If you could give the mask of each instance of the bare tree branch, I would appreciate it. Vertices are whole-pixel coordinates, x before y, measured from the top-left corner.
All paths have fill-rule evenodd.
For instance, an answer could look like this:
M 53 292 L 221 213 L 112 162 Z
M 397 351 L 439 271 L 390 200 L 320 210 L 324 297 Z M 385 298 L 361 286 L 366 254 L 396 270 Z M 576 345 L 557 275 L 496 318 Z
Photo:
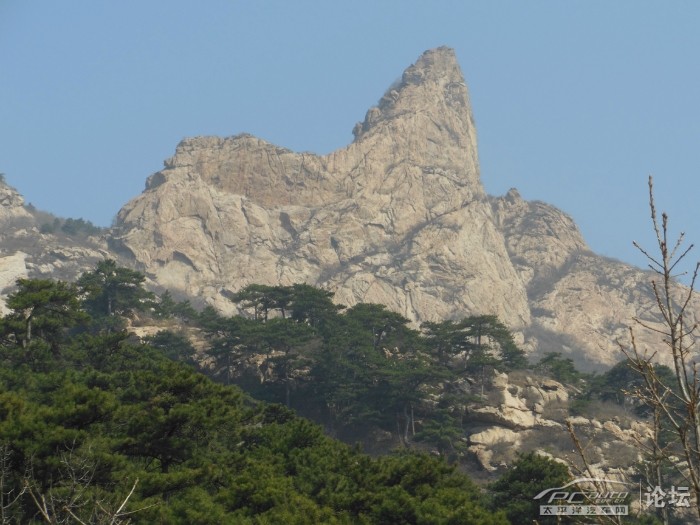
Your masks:
M 680 263 L 684 261 L 694 246 L 683 247 L 685 237 L 682 232 L 673 244 L 673 248 L 669 249 L 669 221 L 667 213 L 662 213 L 659 221 L 653 193 L 653 179 L 649 176 L 649 206 L 658 254 L 654 255 L 634 241 L 634 246 L 647 258 L 650 267 L 657 277 L 651 283 L 657 311 L 663 322 L 663 328 L 659 328 L 646 321 L 635 319 L 635 324 L 648 331 L 661 335 L 666 348 L 664 355 L 657 350 L 649 354 L 641 351 L 630 327 L 630 347 L 620 346 L 631 367 L 643 380 L 642 386 L 634 390 L 633 394 L 641 402 L 653 409 L 653 435 L 650 446 L 644 447 L 650 453 L 657 475 L 657 480 L 661 483 L 661 462 L 670 465 L 691 485 L 695 498 L 696 511 L 700 517 L 700 378 L 698 374 L 698 365 L 692 353 L 695 343 L 698 326 L 697 322 L 689 323 L 688 319 L 692 305 L 700 263 L 696 263 L 693 270 L 690 286 L 685 288 L 675 281 L 674 273 Z M 674 385 L 666 384 L 658 372 L 655 360 L 662 355 L 673 363 Z M 664 447 L 660 437 L 663 428 L 670 430 L 675 436 L 682 461 L 675 461 L 671 452 L 671 443 Z

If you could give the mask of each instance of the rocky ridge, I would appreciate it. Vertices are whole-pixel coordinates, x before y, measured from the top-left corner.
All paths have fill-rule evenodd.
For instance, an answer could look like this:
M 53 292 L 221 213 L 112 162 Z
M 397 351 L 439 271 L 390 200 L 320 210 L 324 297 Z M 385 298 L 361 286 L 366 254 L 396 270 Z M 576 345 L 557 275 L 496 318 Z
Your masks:
M 516 190 L 510 190 L 505 196 L 491 199 L 496 222 L 505 239 L 509 256 L 527 293 L 532 322 L 525 331 L 525 338 L 542 352 L 558 351 L 574 359 L 580 369 L 589 371 L 599 369 L 601 365 L 611 365 L 623 358 L 619 345 L 629 345 L 629 327 L 635 328 L 635 337 L 640 349 L 652 351 L 662 343 L 658 334 L 638 326 L 634 320 L 639 319 L 656 328 L 662 329 L 663 325 L 658 313 L 651 285 L 653 274 L 628 264 L 594 254 L 586 244 L 573 220 L 567 215 L 549 204 L 524 201 Z M 700 300 L 696 295 L 691 303 L 689 322 L 696 322 L 700 306 Z M 678 298 L 685 292 L 685 287 L 675 286 Z
M 146 191 L 120 210 L 112 246 L 128 255 L 159 284 L 201 297 L 224 311 L 233 309 L 226 296 L 250 283 L 281 284 L 304 282 L 333 290 L 339 303 L 375 302 L 383 304 L 417 322 L 441 319 L 469 312 L 494 313 L 515 329 L 523 329 L 531 322 L 526 293 L 506 251 L 503 235 L 496 227 L 491 206 L 480 183 L 475 130 L 466 87 L 453 51 L 443 48 L 426 52 L 355 128 L 355 140 L 351 145 L 328 155 L 297 154 L 246 135 L 229 138 L 199 138 L 184 140 L 162 171 L 149 178 Z
M 42 233 L 42 213 L 25 204 L 23 197 L 3 180 L 0 180 L 0 315 L 7 313 L 3 298 L 11 292 L 16 280 L 20 278 L 46 278 L 74 280 L 84 271 L 94 266 L 97 261 L 113 256 L 108 250 L 105 236 L 89 236 L 73 237 L 60 233 Z
M 487 197 L 480 181 L 476 133 L 466 84 L 453 51 L 445 47 L 425 52 L 353 129 L 354 142 L 328 155 L 296 153 L 246 134 L 228 138 L 198 137 L 183 140 L 162 170 L 148 178 L 145 191 L 121 208 L 114 228 L 103 235 L 80 239 L 40 232 L 39 221 L 15 190 L 0 182 L 0 294 L 6 294 L 17 276 L 73 278 L 103 257 L 110 257 L 144 272 L 153 286 L 233 314 L 230 294 L 251 283 L 278 284 L 306 283 L 330 289 L 338 302 L 349 306 L 360 302 L 379 302 L 417 322 L 457 318 L 477 314 L 495 314 L 514 331 L 528 353 L 562 352 L 587 369 L 610 365 L 622 358 L 615 340 L 627 341 L 627 328 L 636 316 L 651 324 L 658 323 L 647 272 L 591 253 L 570 216 L 545 203 L 524 201 L 514 189 L 501 197 Z M 650 331 L 637 331 L 638 342 L 652 349 L 660 342 Z M 700 302 L 694 301 L 693 311 L 700 312 Z
M 161 285 L 201 299 L 231 313 L 230 294 L 251 283 L 284 284 L 304 282 L 335 291 L 337 301 L 350 306 L 358 302 L 379 302 L 417 322 L 483 313 L 496 314 L 515 331 L 530 352 L 563 351 L 587 369 L 613 364 L 622 357 L 615 340 L 625 340 L 633 317 L 651 318 L 654 308 L 647 274 L 631 266 L 593 255 L 570 217 L 548 204 L 524 201 L 515 190 L 499 198 L 487 197 L 480 182 L 475 128 L 467 88 L 453 51 L 441 47 L 424 53 L 353 129 L 355 139 L 349 146 L 324 156 L 293 152 L 248 135 L 225 138 L 201 137 L 184 140 L 162 170 L 149 178 L 145 192 L 122 208 L 110 243 Z M 638 341 L 651 347 L 659 340 L 643 332 Z

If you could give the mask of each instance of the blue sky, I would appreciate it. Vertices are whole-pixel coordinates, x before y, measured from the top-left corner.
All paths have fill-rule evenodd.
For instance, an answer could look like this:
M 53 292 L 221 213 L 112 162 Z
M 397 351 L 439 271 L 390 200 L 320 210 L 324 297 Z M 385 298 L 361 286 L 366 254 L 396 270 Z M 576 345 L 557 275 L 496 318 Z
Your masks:
M 700 183 L 700 2 L 655 2 L 640 0 L 500 1 L 265 2 L 209 1 L 0 0 L 0 171 L 33 205 L 52 212 L 108 225 L 124 203 L 142 191 L 146 177 L 160 168 L 182 138 L 197 135 L 229 136 L 245 131 L 291 149 L 326 153 L 350 143 L 352 127 L 424 50 L 442 45 L 454 47 L 470 90 L 479 137 L 482 180 L 488 192 L 497 196 L 516 186 L 525 199 L 548 201 L 572 215 L 595 252 L 639 264 L 643 262 L 630 245 L 633 238 L 649 244 L 646 176 L 654 174 L 659 204 L 690 239 L 700 242 L 700 221 L 696 212 Z

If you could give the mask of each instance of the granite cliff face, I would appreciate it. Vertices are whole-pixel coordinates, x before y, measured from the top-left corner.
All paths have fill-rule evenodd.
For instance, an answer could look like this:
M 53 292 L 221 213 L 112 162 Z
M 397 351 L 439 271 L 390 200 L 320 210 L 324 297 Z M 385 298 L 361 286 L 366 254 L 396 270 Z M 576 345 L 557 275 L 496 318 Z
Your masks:
M 353 129 L 354 141 L 344 148 L 324 156 L 294 152 L 245 134 L 228 138 L 200 137 L 183 140 L 162 170 L 148 178 L 145 191 L 123 207 L 111 232 L 81 240 L 41 232 L 39 220 L 15 190 L 0 182 L 0 296 L 8 293 L 17 276 L 73 278 L 105 256 L 145 272 L 151 285 L 233 313 L 230 294 L 251 283 L 284 284 L 303 282 L 333 290 L 337 301 L 348 306 L 360 302 L 379 302 L 415 321 L 453 319 L 474 314 L 496 314 L 514 331 L 529 353 L 563 352 L 587 369 L 613 364 L 622 358 L 615 340 L 627 341 L 627 328 L 636 316 L 651 324 L 658 322 L 648 274 L 636 268 L 592 254 L 571 218 L 548 204 L 524 201 L 514 189 L 502 197 L 487 197 L 480 181 L 476 135 L 467 89 L 453 50 L 441 48 L 425 52 Z M 639 343 L 653 349 L 661 342 L 652 332 L 639 330 L 637 336 Z M 700 301 L 695 301 L 693 310 L 700 313 Z
M 183 141 L 163 170 L 149 178 L 146 191 L 121 209 L 112 246 L 131 256 L 158 284 L 202 298 L 224 310 L 233 308 L 226 295 L 250 283 L 285 284 L 304 282 L 334 290 L 338 301 L 349 306 L 361 301 L 382 303 L 415 321 L 434 320 L 473 313 L 494 313 L 519 331 L 531 323 L 525 288 L 508 256 L 504 238 L 495 223 L 493 210 L 480 183 L 475 131 L 467 89 L 452 49 L 442 48 L 425 52 L 354 129 L 355 141 L 347 147 L 325 156 L 292 152 L 247 135 L 228 138 L 196 138 Z
M 158 285 L 207 302 L 228 313 L 234 310 L 228 296 L 250 283 L 285 284 L 303 282 L 333 290 L 338 303 L 379 302 L 417 322 L 485 313 L 496 314 L 515 331 L 529 352 L 559 351 L 572 356 L 584 369 L 613 364 L 622 358 L 615 340 L 626 340 L 628 327 L 635 316 L 654 322 L 654 306 L 648 274 L 623 263 L 596 256 L 589 249 L 571 218 L 548 204 L 524 201 L 515 190 L 500 198 L 487 197 L 480 181 L 476 135 L 467 89 L 453 50 L 441 48 L 425 52 L 352 130 L 355 138 L 349 146 L 324 156 L 293 152 L 248 135 L 227 138 L 201 137 L 183 140 L 163 170 L 149 177 L 145 191 L 121 209 L 109 246 L 144 272 Z M 660 342 L 652 333 L 639 332 L 639 341 L 652 347 Z
M 651 273 L 618 261 L 599 256 L 590 251 L 572 219 L 559 210 L 545 203 L 524 201 L 515 190 L 510 190 L 504 197 L 492 198 L 495 219 L 499 229 L 504 235 L 509 256 L 528 295 L 532 323 L 525 329 L 525 339 L 541 352 L 561 352 L 573 358 L 580 368 L 585 370 L 598 369 L 601 365 L 611 365 L 624 358 L 618 344 L 629 345 L 629 327 L 635 328 L 635 336 L 640 349 L 657 350 L 664 344 L 659 335 L 636 324 L 633 319 L 640 319 L 646 324 L 662 331 L 663 327 L 653 296 Z M 691 303 L 689 323 L 695 323 L 700 309 L 700 300 L 696 295 Z M 678 285 L 675 289 L 679 299 L 687 290 Z M 658 355 L 669 365 L 662 350 Z

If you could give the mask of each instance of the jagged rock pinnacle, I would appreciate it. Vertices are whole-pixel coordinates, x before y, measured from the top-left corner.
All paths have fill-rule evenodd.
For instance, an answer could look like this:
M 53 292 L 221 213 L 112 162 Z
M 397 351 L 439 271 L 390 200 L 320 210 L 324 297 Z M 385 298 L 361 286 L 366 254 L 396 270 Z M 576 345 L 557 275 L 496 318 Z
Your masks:
M 401 81 L 389 88 L 376 106 L 369 109 L 363 122 L 356 125 L 353 132 L 357 141 L 381 123 L 404 117 L 415 117 L 422 113 L 425 118 L 417 119 L 416 124 L 432 124 L 438 127 L 447 125 L 453 133 L 452 138 L 458 141 L 470 134 L 473 122 L 467 88 L 453 49 L 441 47 L 426 52 L 411 66 L 404 71 Z
M 511 327 L 525 326 L 529 319 L 525 289 L 512 283 L 518 281 L 480 182 L 476 141 L 467 88 L 453 51 L 445 47 L 425 52 L 382 97 L 351 144 L 325 156 L 297 153 L 245 134 L 230 138 L 200 137 L 180 142 L 174 157 L 166 162 L 165 169 L 149 179 L 147 190 L 120 210 L 111 246 L 133 257 L 159 285 L 202 298 L 224 310 L 232 308 L 223 291 L 235 291 L 250 283 L 286 284 L 305 282 L 336 291 L 336 301 L 349 306 L 361 301 L 381 303 L 415 321 L 450 318 L 471 313 L 496 313 Z
M 627 322 L 656 308 L 643 272 L 591 253 L 570 217 L 545 203 L 525 201 L 514 189 L 501 198 L 487 198 L 479 180 L 476 138 L 467 89 L 453 50 L 441 48 L 425 52 L 371 109 L 352 143 L 325 156 L 294 152 L 249 135 L 230 137 L 197 137 L 183 140 L 163 170 L 150 177 L 145 191 L 124 206 L 107 238 L 112 251 L 103 251 L 101 244 L 55 249 L 65 239 L 41 233 L 15 190 L 0 182 L 0 292 L 17 277 L 59 275 L 72 278 L 103 257 L 120 258 L 147 274 L 151 283 L 233 314 L 230 294 L 251 283 L 288 285 L 303 282 L 333 291 L 337 302 L 350 306 L 359 302 L 380 303 L 414 321 L 455 319 L 474 314 L 495 314 L 521 337 L 529 350 L 566 352 L 578 362 L 613 364 L 618 355 L 616 342 L 627 338 Z M 651 337 L 637 341 L 650 349 L 661 344 L 653 331 Z M 700 312 L 700 301 L 693 302 L 692 312 Z

